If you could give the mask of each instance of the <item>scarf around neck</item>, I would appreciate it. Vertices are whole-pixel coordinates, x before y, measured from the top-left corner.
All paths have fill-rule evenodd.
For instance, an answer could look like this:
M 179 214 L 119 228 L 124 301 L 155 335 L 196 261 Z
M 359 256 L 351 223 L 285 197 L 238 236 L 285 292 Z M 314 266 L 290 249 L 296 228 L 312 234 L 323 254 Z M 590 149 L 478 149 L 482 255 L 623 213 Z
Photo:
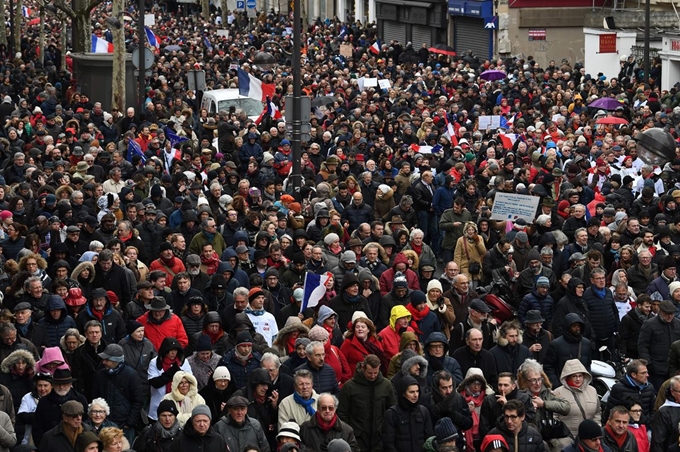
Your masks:
M 295 402 L 300 405 L 304 407 L 307 413 L 311 416 L 315 416 L 316 412 L 313 406 L 316 400 L 312 397 L 307 400 L 303 399 L 299 393 L 295 392 L 293 394 Z
M 326 434 L 332 429 L 333 429 L 338 420 L 337 415 L 338 414 L 335 414 L 330 422 L 327 422 L 321 417 L 320 412 L 317 411 L 315 415 L 317 421 L 320 429 L 324 434 Z

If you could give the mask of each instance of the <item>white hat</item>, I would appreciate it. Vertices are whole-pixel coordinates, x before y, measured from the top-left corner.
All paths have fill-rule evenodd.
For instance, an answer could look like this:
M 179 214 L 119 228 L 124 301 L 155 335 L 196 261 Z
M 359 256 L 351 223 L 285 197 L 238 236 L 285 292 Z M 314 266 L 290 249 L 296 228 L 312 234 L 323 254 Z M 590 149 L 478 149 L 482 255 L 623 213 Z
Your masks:
M 224 379 L 231 381 L 231 376 L 229 371 L 227 367 L 223 366 L 219 366 L 214 370 L 213 375 L 213 379 L 214 381 L 221 380 L 226 380 Z
M 351 320 L 352 324 L 358 319 L 361 318 L 365 318 L 370 320 L 370 318 L 362 311 L 355 311 L 353 315 Z
M 282 437 L 292 438 L 300 442 L 302 441 L 299 435 L 300 429 L 299 425 L 294 422 L 290 421 L 282 424 L 280 428 L 276 437 L 277 441 Z

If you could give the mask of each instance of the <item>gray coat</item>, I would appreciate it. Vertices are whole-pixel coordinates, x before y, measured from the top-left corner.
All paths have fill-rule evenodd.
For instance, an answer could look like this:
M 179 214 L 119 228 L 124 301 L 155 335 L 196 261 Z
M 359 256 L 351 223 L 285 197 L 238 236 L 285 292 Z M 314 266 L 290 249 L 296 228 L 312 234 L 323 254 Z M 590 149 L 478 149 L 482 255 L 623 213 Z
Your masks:
M 240 451 L 244 449 L 246 445 L 257 445 L 262 452 L 270 452 L 269 444 L 259 421 L 247 415 L 244 425 L 239 427 L 232 421 L 231 417 L 227 414 L 218 421 L 213 427 L 217 435 L 221 436 L 226 442 L 229 451 Z

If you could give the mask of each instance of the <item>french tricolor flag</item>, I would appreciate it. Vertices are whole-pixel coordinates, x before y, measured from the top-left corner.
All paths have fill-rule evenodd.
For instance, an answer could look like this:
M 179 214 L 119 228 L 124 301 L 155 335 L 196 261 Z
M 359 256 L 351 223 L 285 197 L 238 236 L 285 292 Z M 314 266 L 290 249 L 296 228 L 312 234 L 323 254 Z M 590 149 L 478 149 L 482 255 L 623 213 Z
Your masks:
M 303 298 L 300 312 L 304 312 L 305 309 L 316 307 L 321 299 L 326 294 L 326 287 L 325 285 L 333 275 L 329 272 L 319 275 L 309 272 L 307 272 L 305 276 L 303 291 Z
M 452 146 L 457 146 L 458 144 L 457 136 L 456 135 L 454 126 L 449 122 L 448 117 L 447 115 L 444 115 L 444 119 L 446 124 L 446 129 L 445 136 L 447 136 L 448 137 L 450 141 Z
M 267 114 L 273 119 L 281 119 L 282 117 L 281 113 L 278 107 L 273 103 L 268 96 L 266 100 L 265 106 L 261 114 L 255 121 L 258 126 Z
M 377 40 L 369 47 L 369 51 L 370 51 L 374 54 L 378 55 L 379 54 L 381 49 L 380 42 L 381 41 Z
M 113 53 L 114 47 L 113 49 L 113 44 L 104 39 L 97 36 L 93 34 L 92 37 L 91 53 Z
M 22 6 L 22 13 L 23 17 L 27 18 L 31 16 L 32 11 L 33 10 L 25 6 Z
M 504 149 L 508 150 L 513 148 L 518 136 L 517 134 L 511 134 L 499 133 L 498 137 L 500 139 Z
M 157 35 L 154 34 L 152 30 L 148 27 L 145 26 L 145 33 L 148 41 L 150 45 L 156 49 L 158 51 L 160 47 L 160 40 Z
M 255 77 L 238 67 L 239 94 L 262 102 L 266 101 L 267 97 L 272 98 L 275 92 L 275 84 L 265 84 Z

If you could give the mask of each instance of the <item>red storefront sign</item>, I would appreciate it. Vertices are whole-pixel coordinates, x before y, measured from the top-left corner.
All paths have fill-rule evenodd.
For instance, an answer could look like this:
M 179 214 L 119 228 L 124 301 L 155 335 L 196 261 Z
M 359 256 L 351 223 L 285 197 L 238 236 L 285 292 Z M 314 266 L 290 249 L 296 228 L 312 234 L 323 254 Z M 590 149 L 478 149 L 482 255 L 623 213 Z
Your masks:
M 528 33 L 528 37 L 529 41 L 545 41 L 546 39 L 546 29 L 529 29 Z
M 616 43 L 617 36 L 614 32 L 613 34 L 603 34 L 599 36 L 599 53 L 617 53 L 617 41 Z

